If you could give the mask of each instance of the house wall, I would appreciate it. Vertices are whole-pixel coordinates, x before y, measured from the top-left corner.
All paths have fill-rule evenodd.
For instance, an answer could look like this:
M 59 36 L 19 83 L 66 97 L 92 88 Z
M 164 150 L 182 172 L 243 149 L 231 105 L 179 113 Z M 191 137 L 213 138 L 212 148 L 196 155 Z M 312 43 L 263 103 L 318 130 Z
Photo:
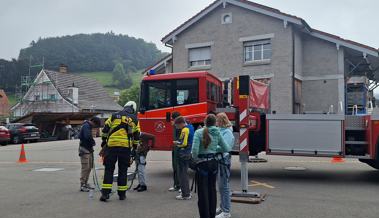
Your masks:
M 32 112 L 78 112 L 78 109 L 67 102 L 62 97 L 58 92 L 54 85 L 50 81 L 50 80 L 42 70 L 41 72 L 34 81 L 34 85 L 30 88 L 24 97 L 22 102 L 17 105 L 13 108 L 12 112 L 14 116 L 19 117 L 26 115 Z M 56 100 L 51 100 L 49 96 L 54 94 L 56 96 Z M 40 95 L 40 100 L 36 100 L 36 95 Z
M 315 38 L 311 36 L 303 36 L 303 81 L 302 94 L 304 107 L 304 111 L 328 112 L 331 105 L 333 104 L 334 112 L 337 112 L 339 105 L 339 101 L 344 102 L 344 77 L 343 48 L 337 49 L 336 45 L 320 39 Z
M 212 63 L 209 71 L 220 77 L 225 78 L 241 75 L 249 75 L 253 77 L 266 78 L 271 76 L 271 110 L 281 113 L 292 113 L 292 31 L 292 27 L 289 23 L 286 28 L 282 20 L 277 19 L 250 11 L 242 8 L 227 4 L 225 9 L 221 6 L 193 25 L 178 36 L 174 44 L 173 55 L 174 72 L 189 71 L 188 54 L 187 44 L 197 43 L 212 42 L 211 50 L 212 56 Z M 241 37 L 245 37 L 261 35 L 274 34 L 274 36 L 271 40 L 272 46 L 272 58 L 270 63 L 258 65 L 244 65 L 243 44 L 240 40 Z M 232 13 L 232 24 L 221 24 L 221 16 L 226 13 Z

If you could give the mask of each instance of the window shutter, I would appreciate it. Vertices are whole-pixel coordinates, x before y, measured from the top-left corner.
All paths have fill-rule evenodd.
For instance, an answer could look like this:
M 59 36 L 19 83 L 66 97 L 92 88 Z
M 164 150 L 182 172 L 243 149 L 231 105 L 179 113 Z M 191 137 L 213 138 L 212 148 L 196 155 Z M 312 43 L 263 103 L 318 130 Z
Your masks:
M 209 60 L 211 59 L 211 51 L 210 47 L 204 47 L 200 48 L 193 48 L 189 50 L 189 60 L 190 62 L 194 61 Z

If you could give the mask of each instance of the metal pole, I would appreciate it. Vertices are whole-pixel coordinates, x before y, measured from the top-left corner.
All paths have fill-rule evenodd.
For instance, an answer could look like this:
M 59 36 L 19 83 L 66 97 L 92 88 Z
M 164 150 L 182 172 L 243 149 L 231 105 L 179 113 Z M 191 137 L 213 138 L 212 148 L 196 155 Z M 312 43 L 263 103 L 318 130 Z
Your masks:
M 249 97 L 250 93 L 250 76 L 240 76 L 238 82 L 237 87 L 239 87 L 239 103 L 238 103 L 240 114 L 239 113 L 240 136 L 239 138 L 240 144 L 239 154 L 241 166 L 241 191 L 232 193 L 232 197 L 238 197 L 259 198 L 261 194 L 254 192 L 249 192 L 248 189 L 249 180 L 248 175 L 248 168 L 247 164 L 249 159 L 249 129 L 250 101 Z

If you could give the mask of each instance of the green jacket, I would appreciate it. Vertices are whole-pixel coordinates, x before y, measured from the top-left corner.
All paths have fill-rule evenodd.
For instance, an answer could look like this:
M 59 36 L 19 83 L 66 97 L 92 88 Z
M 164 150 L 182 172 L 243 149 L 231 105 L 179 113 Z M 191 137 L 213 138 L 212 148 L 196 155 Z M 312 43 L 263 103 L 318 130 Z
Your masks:
M 192 158 L 197 159 L 199 154 L 215 154 L 221 152 L 229 152 L 230 150 L 230 146 L 226 144 L 222 136 L 221 135 L 219 128 L 212 126 L 213 127 L 208 127 L 210 138 L 211 136 L 211 142 L 207 149 L 205 149 L 203 145 L 201 143 L 203 135 L 203 132 L 204 128 L 197 130 L 195 133 L 192 145 Z

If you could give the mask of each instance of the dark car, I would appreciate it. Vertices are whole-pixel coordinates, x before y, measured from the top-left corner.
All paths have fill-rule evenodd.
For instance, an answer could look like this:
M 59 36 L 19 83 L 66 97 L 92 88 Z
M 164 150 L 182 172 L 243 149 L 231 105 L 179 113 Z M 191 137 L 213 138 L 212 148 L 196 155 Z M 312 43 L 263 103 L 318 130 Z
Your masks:
M 40 136 L 39 129 L 33 124 L 13 123 L 9 124 L 7 124 L 6 128 L 8 128 L 10 133 L 11 142 L 15 144 L 17 144 L 25 142 L 37 142 L 40 138 Z
M 2 126 L 0 126 L 0 145 L 4 146 L 7 145 L 10 141 L 10 135 L 9 131 L 6 127 Z

